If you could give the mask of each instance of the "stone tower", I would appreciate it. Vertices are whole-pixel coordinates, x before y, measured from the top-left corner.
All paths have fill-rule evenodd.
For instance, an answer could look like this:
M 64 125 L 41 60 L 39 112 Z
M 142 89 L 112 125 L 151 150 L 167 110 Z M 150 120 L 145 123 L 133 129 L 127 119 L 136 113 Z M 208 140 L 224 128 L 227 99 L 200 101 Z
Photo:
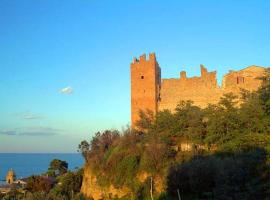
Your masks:
M 16 177 L 15 172 L 11 169 L 10 169 L 7 174 L 6 177 L 6 182 L 7 184 L 11 184 L 15 181 Z
M 139 119 L 139 114 L 140 110 L 144 111 L 149 110 L 155 114 L 158 109 L 158 102 L 160 98 L 159 94 L 161 85 L 161 70 L 157 61 L 156 62 L 156 57 L 154 53 L 150 53 L 148 60 L 145 54 L 139 57 L 139 59 L 135 58 L 131 64 L 131 122 L 131 127 L 135 129 L 135 124 Z

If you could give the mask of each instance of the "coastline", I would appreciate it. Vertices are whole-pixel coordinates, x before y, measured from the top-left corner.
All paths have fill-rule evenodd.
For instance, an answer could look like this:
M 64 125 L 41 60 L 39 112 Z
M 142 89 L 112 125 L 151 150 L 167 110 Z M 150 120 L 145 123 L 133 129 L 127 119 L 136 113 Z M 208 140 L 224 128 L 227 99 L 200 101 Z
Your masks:
M 5 181 L 6 174 L 8 170 L 12 169 L 15 171 L 17 179 L 19 179 L 33 175 L 37 174 L 41 174 L 47 171 L 50 161 L 54 159 L 59 159 L 67 161 L 69 166 L 69 170 L 73 170 L 77 168 L 79 168 L 83 166 L 84 161 L 81 155 L 82 154 L 74 153 L 0 153 L 0 181 L 1 179 L 0 184 L 2 184 L 3 180 Z

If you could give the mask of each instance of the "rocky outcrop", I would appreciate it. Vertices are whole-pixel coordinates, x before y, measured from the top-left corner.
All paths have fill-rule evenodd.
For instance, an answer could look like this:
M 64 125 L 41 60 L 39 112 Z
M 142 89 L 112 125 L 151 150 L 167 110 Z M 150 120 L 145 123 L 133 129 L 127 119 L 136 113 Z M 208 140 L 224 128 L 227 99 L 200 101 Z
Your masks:
M 91 168 L 86 164 L 84 168 L 84 173 L 82 185 L 81 189 L 81 193 L 82 193 L 87 197 L 94 200 L 107 199 L 109 199 L 113 197 L 117 197 L 120 198 L 126 195 L 130 192 L 128 188 L 124 188 L 118 189 L 111 185 L 108 187 L 101 187 L 98 185 L 96 176 L 93 174 Z
M 95 175 L 92 172 L 91 168 L 86 164 L 84 168 L 84 175 L 81 189 L 81 193 L 83 193 L 86 197 L 95 200 L 105 199 L 103 200 L 114 198 L 121 198 L 131 193 L 130 189 L 126 187 L 120 188 L 115 188 L 112 184 L 108 187 L 102 187 L 97 183 L 97 179 Z M 154 178 L 153 176 L 153 186 L 155 193 L 160 193 L 164 191 L 165 189 L 165 182 L 163 178 L 159 176 L 155 176 Z M 142 172 L 137 175 L 138 180 L 142 183 L 144 183 L 150 176 L 147 172 Z

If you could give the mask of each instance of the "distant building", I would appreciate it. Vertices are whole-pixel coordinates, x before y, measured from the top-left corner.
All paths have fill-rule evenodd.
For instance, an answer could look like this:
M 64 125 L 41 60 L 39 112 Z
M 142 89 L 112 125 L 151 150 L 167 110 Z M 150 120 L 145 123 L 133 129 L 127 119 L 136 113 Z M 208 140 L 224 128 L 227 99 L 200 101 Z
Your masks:
M 27 184 L 27 179 L 29 178 L 21 178 L 23 179 L 18 179 L 12 183 L 22 186 L 23 187 L 25 187 Z
M 11 191 L 11 190 L 15 189 L 22 193 L 25 193 L 25 186 L 26 188 L 28 178 L 26 178 L 16 179 L 16 175 L 14 171 L 15 170 L 10 169 L 7 173 L 6 178 L 6 184 L 0 184 L 0 194 L 5 194 Z
M 216 72 L 208 72 L 206 68 L 202 65 L 200 66 L 201 76 L 197 77 L 188 77 L 185 71 L 180 72 L 180 77 L 178 78 L 161 79 L 161 69 L 157 61 L 154 53 L 150 53 L 148 59 L 144 53 L 139 59 L 134 58 L 130 68 L 131 74 L 131 124 L 134 129 L 135 127 L 135 123 L 140 119 L 139 114 L 140 110 L 144 111 L 149 110 L 154 114 L 160 111 L 167 109 L 173 111 L 181 100 L 185 101 L 189 100 L 193 101 L 195 105 L 203 108 L 210 104 L 216 104 L 224 94 L 232 92 L 237 95 L 240 95 L 242 89 L 250 91 L 257 90 L 261 84 L 261 80 L 257 79 L 265 74 L 266 68 L 257 66 L 250 66 L 239 71 L 231 71 L 223 77 L 222 86 L 217 85 Z
M 16 179 L 16 175 L 14 171 L 11 169 L 10 169 L 7 174 L 6 177 L 6 183 L 9 184 L 13 184 Z

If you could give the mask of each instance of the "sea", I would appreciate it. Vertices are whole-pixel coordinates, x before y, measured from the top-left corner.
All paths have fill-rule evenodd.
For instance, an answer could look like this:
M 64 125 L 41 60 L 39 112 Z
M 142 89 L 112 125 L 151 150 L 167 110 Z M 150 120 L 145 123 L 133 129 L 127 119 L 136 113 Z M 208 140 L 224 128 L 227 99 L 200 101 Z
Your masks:
M 84 162 L 84 160 L 81 154 L 77 153 L 67 153 L 63 154 L 53 153 L 46 154 L 44 153 L 40 154 L 20 153 L 0 153 L 0 184 L 3 184 L 5 180 L 5 177 L 9 169 L 13 169 L 15 172 L 17 179 L 24 178 L 33 175 L 37 175 L 46 172 L 49 166 L 50 162 L 54 159 L 58 159 L 66 161 L 68 164 L 68 169 L 70 170 L 74 170 L 83 166 Z

